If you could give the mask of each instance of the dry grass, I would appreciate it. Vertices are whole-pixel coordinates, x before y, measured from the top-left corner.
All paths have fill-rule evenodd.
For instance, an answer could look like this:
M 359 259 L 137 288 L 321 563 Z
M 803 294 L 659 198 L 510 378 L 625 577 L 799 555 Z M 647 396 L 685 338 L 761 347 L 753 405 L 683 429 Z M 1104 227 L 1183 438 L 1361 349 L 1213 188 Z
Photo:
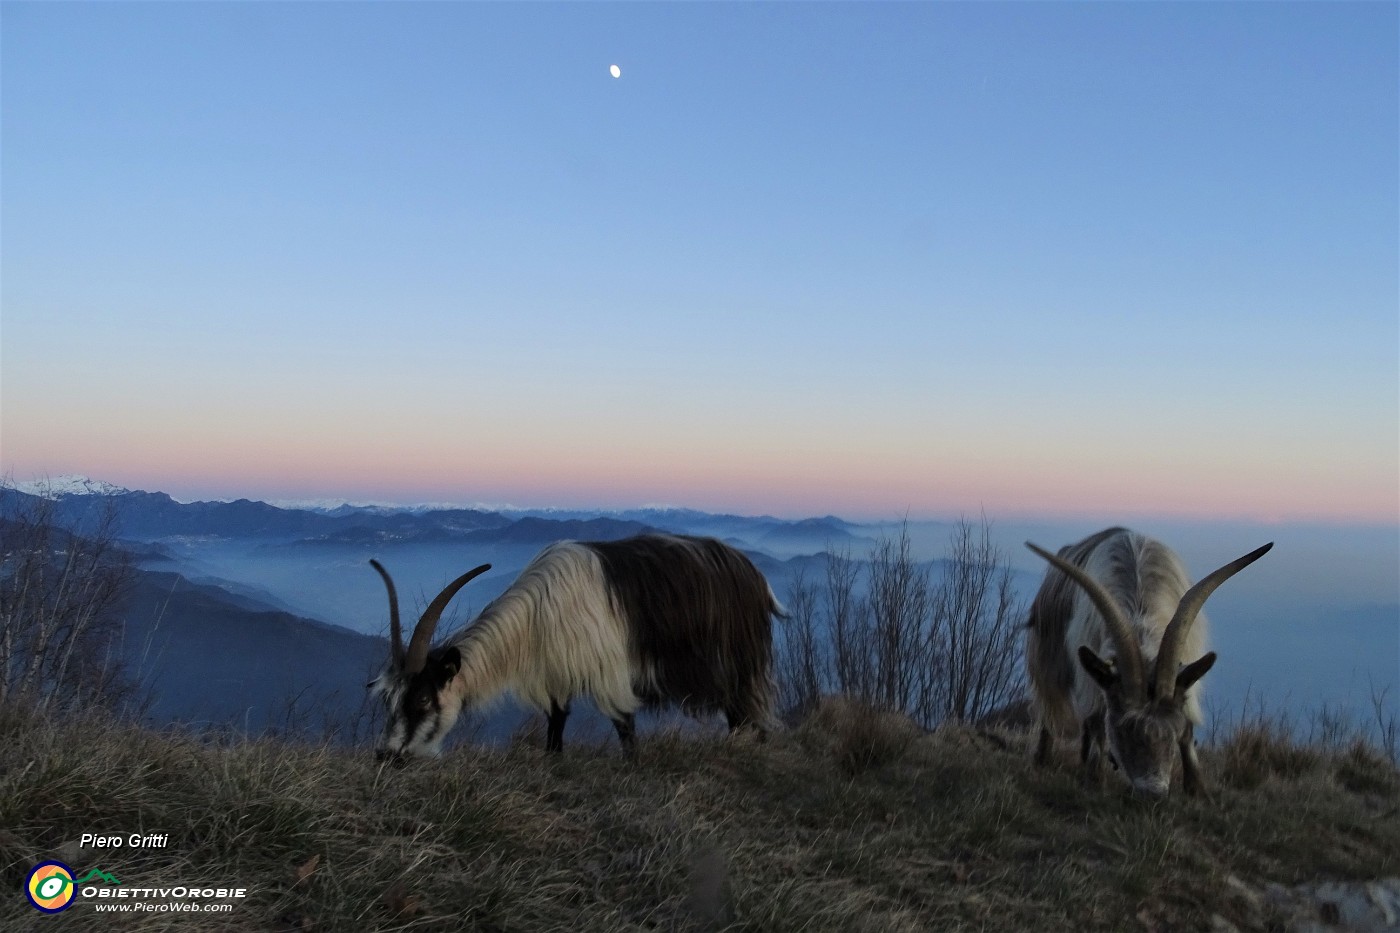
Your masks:
M 0 707 L 0 883 L 17 895 L 0 900 L 0 929 L 42 931 L 57 921 L 34 912 L 17 892 L 33 863 L 60 854 L 77 870 L 104 867 L 128 885 L 238 884 L 251 895 L 221 920 L 166 914 L 101 915 L 82 902 L 62 915 L 64 929 L 369 930 L 1188 930 L 1209 929 L 1215 914 L 1248 931 L 1276 923 L 1239 887 L 1400 874 L 1399 775 L 1385 758 L 1361 746 L 1313 753 L 1266 734 L 1248 735 L 1204 756 L 1217 785 L 1214 802 L 1177 797 L 1147 806 L 1114 789 L 1087 791 L 1068 762 L 1040 772 L 1030 768 L 1024 742 L 955 728 L 924 736 L 900 718 L 829 702 L 798 728 L 768 740 L 645 736 L 633 761 L 620 756 L 614 743 L 553 756 L 522 745 L 498 753 L 462 749 L 440 762 L 396 770 L 375 765 L 368 754 L 259 741 L 223 746 L 113 724 L 97 717 L 56 720 Z M 79 852 L 75 844 L 82 832 L 169 832 L 168 849 Z
M 880 710 L 860 700 L 842 697 L 824 699 L 803 722 L 798 733 L 799 739 L 815 754 L 829 756 L 846 776 L 854 776 L 870 770 L 886 766 L 898 760 L 922 734 L 920 727 L 904 714 Z

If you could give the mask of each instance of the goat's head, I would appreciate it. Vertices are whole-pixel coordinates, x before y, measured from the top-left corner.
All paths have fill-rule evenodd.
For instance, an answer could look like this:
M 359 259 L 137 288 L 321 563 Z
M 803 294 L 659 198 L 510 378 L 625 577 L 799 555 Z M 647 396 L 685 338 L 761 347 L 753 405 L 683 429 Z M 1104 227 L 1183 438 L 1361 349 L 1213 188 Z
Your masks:
M 1116 600 L 1101 583 L 1078 566 L 1027 542 L 1029 548 L 1073 580 L 1090 598 L 1103 619 L 1115 656 L 1103 659 L 1085 644 L 1077 648 L 1079 664 L 1105 695 L 1104 734 L 1107 746 L 1135 793 L 1152 797 L 1164 797 L 1169 789 L 1176 747 L 1187 739 L 1191 724 L 1186 712 L 1188 690 L 1214 666 L 1216 654 L 1210 651 L 1182 666 L 1181 650 L 1205 601 L 1218 586 L 1268 552 L 1274 546 L 1270 543 L 1215 570 L 1186 591 L 1163 632 L 1155 660 L 1145 658 L 1138 640 Z
M 435 756 L 440 752 L 442 741 L 460 715 L 461 703 L 446 690 L 461 668 L 461 654 L 452 644 L 432 651 L 431 643 L 435 629 L 447 604 L 465 584 L 491 568 L 489 564 L 482 565 L 457 578 L 432 600 L 418 622 L 406 649 L 403 645 L 396 588 L 389 574 L 377 560 L 370 560 L 371 564 L 384 580 L 389 596 L 391 655 L 389 663 L 367 687 L 382 698 L 386 708 L 385 730 L 376 757 L 401 765 L 408 756 Z

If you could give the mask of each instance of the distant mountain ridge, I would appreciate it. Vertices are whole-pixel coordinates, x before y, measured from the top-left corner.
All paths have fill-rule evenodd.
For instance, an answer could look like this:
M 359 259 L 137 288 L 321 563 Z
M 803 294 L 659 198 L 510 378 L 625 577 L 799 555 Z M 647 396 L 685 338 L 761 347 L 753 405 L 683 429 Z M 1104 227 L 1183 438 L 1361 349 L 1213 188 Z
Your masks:
M 616 509 L 595 509 L 564 507 L 531 507 L 468 505 L 457 503 L 430 503 L 398 504 L 386 502 L 353 503 L 337 499 L 250 500 L 243 498 L 235 500 L 197 500 L 187 503 L 169 497 L 178 504 L 211 506 L 238 502 L 259 501 L 273 508 L 291 512 L 307 512 L 334 517 L 362 514 L 408 514 L 464 512 L 499 515 L 511 519 L 530 517 L 558 521 L 578 519 L 605 518 L 637 522 L 658 527 L 699 522 L 790 525 L 822 523 L 849 529 L 855 526 L 833 515 L 805 519 L 787 520 L 768 515 L 744 516 L 731 513 L 712 513 L 680 506 L 650 506 Z M 60 497 L 75 495 L 116 496 L 137 493 L 148 495 L 167 495 L 130 489 L 80 475 L 73 474 L 13 484 L 16 490 L 33 495 Z
M 60 519 L 76 528 L 91 524 L 109 507 L 116 509 L 121 537 L 141 541 L 188 536 L 208 536 L 232 538 L 309 539 L 328 537 L 359 528 L 381 533 L 380 537 L 421 536 L 434 528 L 445 536 L 507 525 L 511 519 L 491 513 L 459 509 L 420 513 L 354 509 L 334 514 L 276 507 L 260 501 L 241 499 L 230 502 L 178 502 L 164 492 L 124 491 L 101 494 L 54 491 L 50 494 Z M 0 503 L 38 498 L 34 493 L 0 487 Z
M 535 509 L 500 512 L 467 508 L 432 508 L 340 505 L 332 508 L 286 508 L 255 500 L 178 502 L 166 493 L 130 490 L 82 477 L 61 477 L 51 481 L 0 488 L 0 504 L 40 495 L 53 501 L 61 521 L 73 527 L 91 526 L 108 507 L 116 510 L 121 538 L 146 543 L 176 538 L 203 537 L 265 540 L 269 543 L 294 546 L 345 545 L 375 548 L 394 545 L 460 543 L 545 544 L 559 539 L 611 540 L 651 531 L 710 535 L 751 547 L 769 545 L 783 550 L 809 543 L 816 547 L 862 540 L 853 533 L 854 526 L 834 516 L 789 521 L 768 516 L 752 517 L 707 513 L 689 509 L 651 508 L 620 510 Z

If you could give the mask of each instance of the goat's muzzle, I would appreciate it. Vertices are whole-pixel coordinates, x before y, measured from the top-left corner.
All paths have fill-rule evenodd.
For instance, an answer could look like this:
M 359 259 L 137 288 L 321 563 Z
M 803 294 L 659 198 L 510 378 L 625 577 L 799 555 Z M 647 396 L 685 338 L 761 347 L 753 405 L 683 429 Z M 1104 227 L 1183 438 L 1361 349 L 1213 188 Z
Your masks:
M 1165 782 L 1134 782 L 1131 788 L 1132 796 L 1137 799 L 1152 802 L 1164 800 L 1168 795 L 1170 784 Z
M 408 758 L 400 752 L 395 752 L 381 749 L 376 751 L 375 755 L 376 761 L 382 763 L 386 762 L 396 768 L 402 768 L 407 764 Z

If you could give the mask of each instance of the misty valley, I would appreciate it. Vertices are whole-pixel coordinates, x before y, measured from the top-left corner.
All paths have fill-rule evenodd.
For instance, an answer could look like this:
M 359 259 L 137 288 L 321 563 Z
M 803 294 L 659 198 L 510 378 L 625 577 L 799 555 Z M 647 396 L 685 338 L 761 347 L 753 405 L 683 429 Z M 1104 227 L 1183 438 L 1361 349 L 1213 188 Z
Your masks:
M 467 623 L 510 584 L 540 548 L 558 539 L 615 540 L 651 530 L 718 537 L 747 554 L 791 609 L 794 584 L 805 583 L 820 599 L 831 553 L 854 563 L 855 596 L 864 597 L 872 548 L 896 535 L 906 536 L 918 565 L 935 587 L 946 573 L 951 522 L 856 523 L 829 516 L 798 521 L 659 508 L 617 512 L 354 508 L 284 509 L 258 502 L 178 503 L 161 493 L 122 492 L 111 496 L 66 494 L 50 500 L 59 522 L 82 533 L 113 508 L 116 539 L 134 560 L 134 581 L 119 612 L 121 623 L 112 645 L 148 721 L 260 733 L 271 729 L 366 743 L 375 729 L 364 687 L 387 659 L 387 608 L 383 586 L 368 561 L 376 557 L 394 574 L 405 614 L 414 618 L 447 581 L 479 563 L 493 565 L 450 603 L 437 639 Z M 1176 545 L 1193 571 L 1263 540 L 1278 540 L 1274 555 L 1211 598 L 1212 640 L 1222 659 L 1203 684 L 1207 719 L 1225 727 L 1252 708 L 1291 709 L 1301 730 L 1319 710 L 1366 723 L 1378 702 L 1393 712 L 1399 702 L 1400 608 L 1395 602 L 1396 541 L 1385 529 L 1156 522 L 1151 530 Z M 1057 547 L 1091 530 L 1082 523 L 988 522 L 991 543 L 1005 562 L 1021 620 L 1043 572 L 1022 541 Z M 455 740 L 498 742 L 535 723 L 522 709 L 507 701 L 456 730 Z M 14 536 L 12 517 L 39 502 L 28 493 L 9 487 L 0 492 L 6 537 Z M 584 705 L 570 732 L 585 739 L 610 735 L 607 722 Z M 781 660 L 786 622 L 778 621 L 773 638 Z M 708 729 L 669 714 L 666 722 Z

